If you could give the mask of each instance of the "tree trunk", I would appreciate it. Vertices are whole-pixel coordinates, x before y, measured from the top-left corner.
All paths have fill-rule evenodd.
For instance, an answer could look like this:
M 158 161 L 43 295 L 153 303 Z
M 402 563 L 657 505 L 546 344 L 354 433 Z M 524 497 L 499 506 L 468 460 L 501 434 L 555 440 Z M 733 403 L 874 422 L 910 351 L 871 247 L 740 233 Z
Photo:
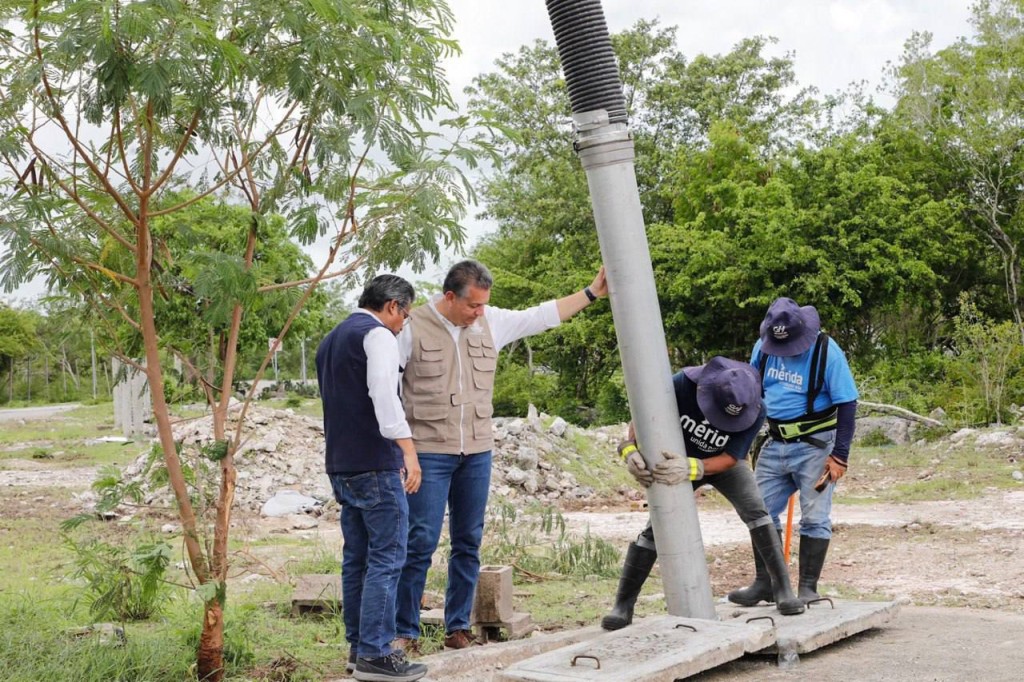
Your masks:
M 223 657 L 224 641 L 223 607 L 218 597 L 204 604 L 203 626 L 197 654 L 197 665 L 198 679 L 202 682 L 222 682 L 224 675 Z

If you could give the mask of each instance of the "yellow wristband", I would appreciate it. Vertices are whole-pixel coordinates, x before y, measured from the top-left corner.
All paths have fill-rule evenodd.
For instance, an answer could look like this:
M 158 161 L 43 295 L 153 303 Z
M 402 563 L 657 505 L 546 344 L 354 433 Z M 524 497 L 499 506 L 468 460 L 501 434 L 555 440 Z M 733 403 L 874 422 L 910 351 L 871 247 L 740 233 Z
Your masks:
M 631 443 L 623 447 L 620 451 L 620 455 L 624 461 L 628 456 L 634 452 L 638 452 L 638 449 L 636 445 Z
M 696 458 L 689 458 L 689 477 L 690 481 L 697 480 L 698 472 L 698 463 Z

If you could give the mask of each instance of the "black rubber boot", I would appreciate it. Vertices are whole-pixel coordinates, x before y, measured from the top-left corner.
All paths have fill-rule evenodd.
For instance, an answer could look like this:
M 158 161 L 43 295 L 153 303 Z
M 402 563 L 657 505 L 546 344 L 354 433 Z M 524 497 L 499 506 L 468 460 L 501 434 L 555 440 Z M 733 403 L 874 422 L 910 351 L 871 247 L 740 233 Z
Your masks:
M 657 558 L 657 552 L 640 546 L 633 542 L 628 547 L 621 575 L 616 598 L 616 602 L 610 613 L 602 618 L 601 627 L 606 630 L 616 630 L 631 625 L 635 604 L 644 583 L 648 577 Z
M 749 531 L 756 551 L 760 554 L 766 570 L 770 577 L 772 591 L 777 610 L 784 615 L 796 615 L 804 612 L 805 608 L 804 603 L 793 593 L 783 552 L 781 540 L 775 528 L 767 524 Z
M 753 550 L 755 569 L 755 576 L 754 581 L 750 586 L 738 589 L 728 593 L 727 598 L 730 602 L 743 606 L 754 606 L 763 601 L 770 603 L 774 601 L 771 578 L 766 565 L 758 549 L 756 540 L 751 530 L 751 538 Z M 765 527 L 776 533 L 775 529 L 770 525 Z
M 813 538 L 801 534 L 799 552 L 799 574 L 798 597 L 805 604 L 821 597 L 817 592 L 817 585 L 830 543 L 830 539 Z

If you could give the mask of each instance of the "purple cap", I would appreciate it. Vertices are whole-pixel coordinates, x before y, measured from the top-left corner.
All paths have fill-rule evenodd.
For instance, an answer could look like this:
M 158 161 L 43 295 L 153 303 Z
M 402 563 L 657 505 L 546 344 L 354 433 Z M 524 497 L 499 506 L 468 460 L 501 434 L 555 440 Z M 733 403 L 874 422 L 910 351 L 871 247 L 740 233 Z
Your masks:
M 799 306 L 793 299 L 782 297 L 777 299 L 770 305 L 760 327 L 761 351 L 767 354 L 786 357 L 800 355 L 812 346 L 820 330 L 820 316 L 813 306 Z
M 747 429 L 757 420 L 761 407 L 761 383 L 757 371 L 747 363 L 716 356 L 703 366 L 686 368 L 684 372 L 686 376 L 697 383 L 697 402 L 708 422 L 717 429 L 729 432 L 738 432 Z

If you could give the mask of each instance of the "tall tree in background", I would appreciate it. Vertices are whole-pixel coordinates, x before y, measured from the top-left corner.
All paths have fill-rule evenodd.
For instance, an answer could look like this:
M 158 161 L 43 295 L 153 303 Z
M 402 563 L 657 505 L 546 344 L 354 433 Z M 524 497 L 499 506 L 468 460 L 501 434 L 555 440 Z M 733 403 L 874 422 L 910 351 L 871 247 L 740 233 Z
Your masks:
M 974 4 L 972 23 L 977 33 L 970 39 L 964 39 L 934 54 L 929 51 L 930 34 L 916 34 L 907 44 L 901 63 L 893 70 L 899 102 L 896 110 L 908 132 L 918 134 L 940 152 L 945 165 L 957 174 L 957 190 L 963 201 L 965 222 L 975 227 L 1000 257 L 1008 306 L 1024 339 L 1024 316 L 1022 294 L 1021 250 L 1024 237 L 1024 104 L 1024 0 L 983 0 Z
M 500 282 L 493 299 L 497 305 L 520 305 L 545 299 L 564 289 L 566 281 L 578 281 L 582 287 L 599 258 L 585 178 L 572 149 L 569 102 L 555 48 L 540 40 L 498 60 L 496 71 L 480 75 L 469 90 L 471 108 L 503 132 L 495 141 L 503 160 L 479 187 L 488 207 L 485 215 L 497 221 L 499 230 L 476 250 L 476 255 L 493 267 Z M 807 91 L 797 89 L 790 58 L 768 59 L 763 53 L 769 39 L 745 39 L 727 54 L 686 59 L 676 48 L 676 29 L 660 27 L 657 22 L 643 21 L 611 38 L 618 57 L 637 150 L 637 173 L 646 222 L 672 224 L 676 221 L 679 163 L 686 155 L 707 148 L 713 123 L 725 119 L 756 144 L 755 154 L 766 156 L 774 149 L 790 147 L 804 133 L 815 104 Z M 607 313 L 569 322 L 541 339 L 531 341 L 539 363 L 557 371 L 562 390 L 573 401 L 593 405 L 602 400 L 609 406 L 600 419 L 622 419 L 625 415 L 611 315 Z M 609 380 L 620 389 L 618 396 L 609 396 Z
M 470 189 L 455 164 L 472 166 L 479 148 L 461 139 L 462 120 L 439 122 L 430 135 L 418 123 L 452 105 L 439 61 L 453 52 L 451 13 L 443 0 L 361 0 L 186 2 L 174 0 L 54 3 L 43 0 L 0 0 L 0 159 L 7 171 L 1 182 L 7 253 L 0 265 L 0 281 L 8 291 L 36 274 L 90 302 L 100 322 L 100 333 L 117 340 L 119 328 L 131 328 L 143 352 L 141 364 L 120 351 L 148 377 L 160 444 L 183 526 L 183 541 L 204 607 L 197 659 L 200 679 L 223 678 L 223 635 L 230 520 L 236 475 L 234 456 L 242 432 L 226 433 L 228 403 L 236 371 L 243 316 L 268 292 L 299 286 L 300 291 L 276 336 L 283 337 L 319 280 L 362 268 L 418 266 L 464 236 L 459 224 Z M 248 215 L 244 230 L 226 252 L 211 251 L 190 264 L 199 314 L 222 328 L 217 382 L 206 383 L 218 446 L 206 453 L 221 473 L 211 518 L 197 517 L 174 439 L 164 389 L 161 301 L 182 284 L 181 265 L 163 235 L 178 220 L 194 220 L 201 207 L 242 205 Z M 255 265 L 279 213 L 293 239 L 305 244 L 330 236 L 330 251 L 317 273 L 296 282 L 267 281 Z

